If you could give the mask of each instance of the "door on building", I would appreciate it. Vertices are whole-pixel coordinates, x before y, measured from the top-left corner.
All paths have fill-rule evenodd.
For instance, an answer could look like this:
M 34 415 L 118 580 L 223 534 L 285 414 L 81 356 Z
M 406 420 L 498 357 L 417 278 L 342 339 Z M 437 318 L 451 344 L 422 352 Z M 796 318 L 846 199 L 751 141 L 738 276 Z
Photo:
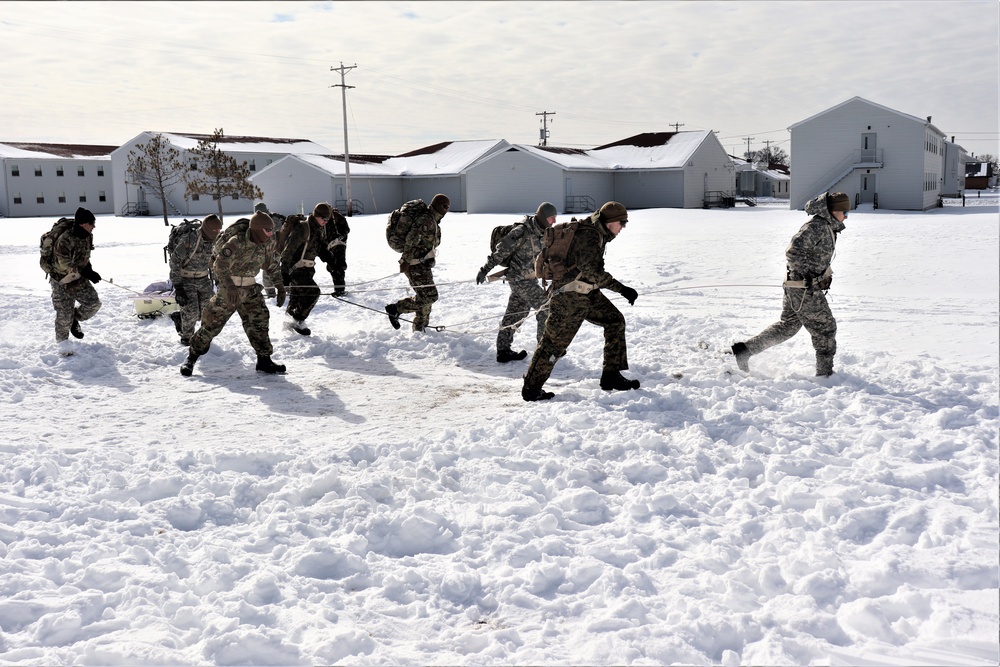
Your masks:
M 864 173 L 860 175 L 860 186 L 859 190 L 861 203 L 873 203 L 875 198 L 876 188 L 876 175 L 872 173 Z
M 862 140 L 861 157 L 860 162 L 869 163 L 876 161 L 877 137 L 877 133 L 862 133 Z

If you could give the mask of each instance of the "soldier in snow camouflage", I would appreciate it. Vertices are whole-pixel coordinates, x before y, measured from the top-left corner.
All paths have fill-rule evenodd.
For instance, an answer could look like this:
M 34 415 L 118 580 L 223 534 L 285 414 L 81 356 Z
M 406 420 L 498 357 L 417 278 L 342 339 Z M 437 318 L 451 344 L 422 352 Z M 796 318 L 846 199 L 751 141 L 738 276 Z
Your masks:
M 837 347 L 836 338 L 837 325 L 826 298 L 826 292 L 832 284 L 831 264 L 838 234 L 843 231 L 850 206 L 850 198 L 843 192 L 824 193 L 806 204 L 804 211 L 812 216 L 793 237 L 786 250 L 787 272 L 780 320 L 752 338 L 732 345 L 732 351 L 741 370 L 748 371 L 750 357 L 791 338 L 803 327 L 810 333 L 816 356 L 816 376 L 828 376 L 833 374 L 833 362 Z
M 605 390 L 624 390 L 637 389 L 640 382 L 623 377 L 620 371 L 628 368 L 625 320 L 621 313 L 601 291 L 603 287 L 619 293 L 632 305 L 638 296 L 636 291 L 615 279 L 604 267 L 605 245 L 616 237 L 627 225 L 627 210 L 619 202 L 606 202 L 601 209 L 582 221 L 576 232 L 567 254 L 566 267 L 576 267 L 550 286 L 549 314 L 541 343 L 536 350 L 524 379 L 521 397 L 526 401 L 548 400 L 554 395 L 542 389 L 557 360 L 562 357 L 584 321 L 598 325 L 604 329 L 603 370 L 599 386 Z
M 394 329 L 400 329 L 399 314 L 415 312 L 412 328 L 414 332 L 423 332 L 428 324 L 432 306 L 438 300 L 438 292 L 435 285 L 432 270 L 435 265 L 436 248 L 441 244 L 441 235 L 440 222 L 450 209 L 450 200 L 445 194 L 436 194 L 433 198 L 427 212 L 420 215 L 415 219 L 407 234 L 399 263 L 401 272 L 407 276 L 415 295 L 386 305 L 385 310 Z
M 87 209 L 81 207 L 76 211 L 72 227 L 58 236 L 53 245 L 53 271 L 49 276 L 52 303 L 56 312 L 55 325 L 56 342 L 67 341 L 70 334 L 79 339 L 85 337 L 79 323 L 94 316 L 102 305 L 94 285 L 102 278 L 91 266 L 90 255 L 93 248 L 93 233 L 96 223 L 95 215 Z
M 210 273 L 213 256 L 213 244 L 222 229 L 222 222 L 216 214 L 205 217 L 200 226 L 175 246 L 169 257 L 169 276 L 174 288 L 175 299 L 180 309 L 180 325 L 179 332 L 181 344 L 188 346 L 203 309 L 215 293 Z
M 234 312 L 239 314 L 248 339 L 257 355 L 256 370 L 268 373 L 285 373 L 285 366 L 274 363 L 271 359 L 273 349 L 269 336 L 269 313 L 262 294 L 263 288 L 256 281 L 256 275 L 263 269 L 276 287 L 278 306 L 284 305 L 285 294 L 273 239 L 273 222 L 268 214 L 258 212 L 247 222 L 234 222 L 235 233 L 222 235 L 216 242 L 213 272 L 219 284 L 219 290 L 203 309 L 201 325 L 192 338 L 188 358 L 181 367 L 181 375 L 190 376 L 197 359 L 208 351 L 212 341 L 222 330 Z
M 533 216 L 528 215 L 500 240 L 494 252 L 489 256 L 477 275 L 477 285 L 486 282 L 488 272 L 496 266 L 505 263 L 507 268 L 503 276 L 510 288 L 508 303 L 497 337 L 497 361 L 501 363 L 523 359 L 527 356 L 527 351 L 513 352 L 512 343 L 515 334 L 532 309 L 536 310 L 536 343 L 541 343 L 548 314 L 547 308 L 542 308 L 547 298 L 535 274 L 535 260 L 541 250 L 542 237 L 545 229 L 555 223 L 557 211 L 553 204 L 544 201 Z

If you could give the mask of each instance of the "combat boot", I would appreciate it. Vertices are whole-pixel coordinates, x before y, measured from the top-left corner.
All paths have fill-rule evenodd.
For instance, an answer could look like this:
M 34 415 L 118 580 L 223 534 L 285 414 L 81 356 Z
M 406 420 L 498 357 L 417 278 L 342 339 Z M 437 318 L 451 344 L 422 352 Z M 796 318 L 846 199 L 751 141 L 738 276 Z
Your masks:
M 292 318 L 290 322 L 286 322 L 286 327 L 304 336 L 311 336 L 311 329 L 305 325 L 304 321 L 298 319 Z
M 191 376 L 196 362 L 201 355 L 191 351 L 185 361 L 180 368 L 180 372 L 183 376 L 187 377 Z
M 284 374 L 286 371 L 286 366 L 282 364 L 276 364 L 271 360 L 270 356 L 258 355 L 256 365 L 256 369 L 257 371 L 269 374 Z
M 731 348 L 736 360 L 738 368 L 742 371 L 747 372 L 749 371 L 749 361 L 751 354 L 744 342 L 736 342 Z
M 176 310 L 169 314 L 170 319 L 173 321 L 177 333 L 180 334 L 182 330 L 182 326 L 181 315 L 180 311 Z
M 70 332 L 72 336 L 78 339 L 84 338 L 84 333 L 76 316 L 75 313 L 70 327 Z
M 529 402 L 542 401 L 551 399 L 554 397 L 554 393 L 546 391 L 540 388 L 536 388 L 525 385 L 522 389 L 521 394 L 524 401 Z
M 600 386 L 602 390 L 610 391 L 615 390 L 627 390 L 638 389 L 640 385 L 639 380 L 631 380 L 626 378 L 617 370 L 605 370 L 600 380 Z
M 526 358 L 527 352 L 524 350 L 514 353 L 510 348 L 505 350 L 498 350 L 496 357 L 496 361 L 499 363 L 507 363 L 513 361 L 517 361 Z
M 396 304 L 387 304 L 385 307 L 385 312 L 387 313 L 390 323 L 394 329 L 398 330 L 400 327 L 399 312 Z

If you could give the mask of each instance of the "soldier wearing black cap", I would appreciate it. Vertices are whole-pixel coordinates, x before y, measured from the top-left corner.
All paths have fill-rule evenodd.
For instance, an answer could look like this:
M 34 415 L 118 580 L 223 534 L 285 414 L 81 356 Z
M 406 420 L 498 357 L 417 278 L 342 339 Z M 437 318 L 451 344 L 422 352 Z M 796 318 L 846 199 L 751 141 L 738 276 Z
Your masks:
M 57 342 L 67 341 L 70 334 L 79 339 L 85 337 L 79 322 L 90 319 L 98 312 L 102 304 L 93 285 L 101 281 L 101 277 L 92 267 L 90 257 L 93 247 L 93 234 L 96 224 L 94 213 L 81 207 L 76 210 L 72 225 L 54 239 L 52 247 L 52 270 L 49 274 L 49 280 L 52 291 L 52 302 L 56 312 L 55 333 Z M 59 227 L 57 222 L 53 229 Z
M 844 192 L 822 193 L 807 203 L 803 210 L 812 216 L 793 237 L 786 251 L 787 269 L 780 320 L 752 338 L 731 346 L 740 370 L 749 371 L 750 357 L 791 338 L 803 327 L 810 333 L 816 356 L 816 376 L 825 377 L 833 374 L 833 362 L 837 347 L 836 338 L 837 324 L 826 298 L 826 292 L 832 284 L 831 264 L 838 234 L 846 228 L 844 223 L 851 207 L 850 198 Z
M 565 266 L 574 268 L 550 285 L 549 313 L 541 344 L 537 347 L 523 382 L 522 397 L 525 401 L 549 400 L 555 395 L 542 389 L 557 360 L 564 355 L 584 320 L 604 328 L 603 370 L 599 385 L 605 390 L 629 390 L 639 388 L 639 382 L 622 377 L 621 371 L 628 368 L 627 348 L 624 316 L 600 290 L 604 288 L 620 293 L 632 306 L 638 296 L 636 291 L 615 279 L 604 267 L 605 244 L 615 239 L 627 224 L 627 211 L 622 204 L 612 201 L 604 204 L 601 209 L 579 223 L 566 257 Z

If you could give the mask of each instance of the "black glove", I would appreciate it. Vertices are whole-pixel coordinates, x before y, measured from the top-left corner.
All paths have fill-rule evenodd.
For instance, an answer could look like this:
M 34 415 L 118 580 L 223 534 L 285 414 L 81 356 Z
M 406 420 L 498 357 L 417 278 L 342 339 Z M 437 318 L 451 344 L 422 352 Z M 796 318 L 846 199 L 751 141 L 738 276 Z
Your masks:
M 624 285 L 619 293 L 628 301 L 630 305 L 634 305 L 635 302 L 639 294 L 632 288 Z
M 285 302 L 286 298 L 286 289 L 282 286 L 278 286 L 276 289 L 276 304 L 279 308 L 283 306 Z
M 81 270 L 81 275 L 89 280 L 95 284 L 101 281 L 101 275 L 95 271 L 89 263 Z
M 476 280 L 477 284 L 484 284 L 487 280 L 487 270 L 485 267 L 480 269 L 477 275 Z
M 183 308 L 188 304 L 189 300 L 188 296 L 182 287 L 174 287 L 174 294 L 175 300 L 178 305 Z

